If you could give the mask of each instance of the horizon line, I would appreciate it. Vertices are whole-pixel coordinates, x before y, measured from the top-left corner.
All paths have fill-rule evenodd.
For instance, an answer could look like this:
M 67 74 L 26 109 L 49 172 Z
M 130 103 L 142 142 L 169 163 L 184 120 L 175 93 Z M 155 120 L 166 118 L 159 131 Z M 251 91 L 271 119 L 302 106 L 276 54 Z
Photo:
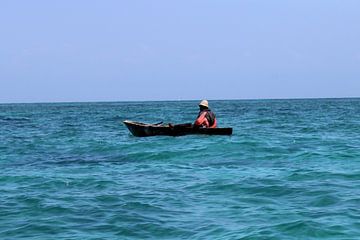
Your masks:
M 128 103 L 135 102 L 165 102 L 186 101 L 197 101 L 202 99 L 163 99 L 161 100 L 121 100 L 97 101 L 93 100 L 87 101 L 54 101 L 32 102 L 0 102 L 1 105 L 14 104 L 53 104 L 74 103 L 103 103 L 130 102 Z M 273 100 L 309 100 L 342 99 L 356 99 L 360 98 L 360 96 L 353 96 L 351 97 L 304 97 L 282 98 L 254 98 L 222 99 L 208 99 L 206 100 L 213 101 L 252 101 Z

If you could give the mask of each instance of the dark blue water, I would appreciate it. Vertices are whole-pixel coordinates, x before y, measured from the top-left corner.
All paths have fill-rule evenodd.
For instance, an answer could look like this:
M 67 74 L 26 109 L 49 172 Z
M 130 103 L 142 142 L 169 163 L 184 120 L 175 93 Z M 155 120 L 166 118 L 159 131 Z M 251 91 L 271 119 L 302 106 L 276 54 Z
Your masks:
M 323 99 L 319 100 L 214 101 L 210 101 L 210 105 L 217 115 L 220 126 L 234 127 L 234 136 L 198 136 L 137 138 L 130 135 L 122 121 L 126 119 L 154 123 L 162 121 L 175 123 L 192 122 L 197 114 L 197 101 L 39 104 L 9 104 L 0 106 L 0 239 L 201 239 L 360 239 L 360 99 Z

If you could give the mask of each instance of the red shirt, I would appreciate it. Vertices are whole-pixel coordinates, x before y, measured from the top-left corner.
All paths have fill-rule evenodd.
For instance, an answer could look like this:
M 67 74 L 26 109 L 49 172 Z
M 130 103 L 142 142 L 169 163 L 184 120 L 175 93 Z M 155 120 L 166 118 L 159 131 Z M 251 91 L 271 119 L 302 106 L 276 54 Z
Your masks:
M 212 125 L 210 126 L 209 120 L 208 120 L 206 116 L 208 113 L 207 111 L 203 111 L 198 117 L 194 123 L 195 124 L 193 125 L 200 126 L 208 128 L 216 128 L 217 126 L 217 122 L 215 117 L 214 120 L 214 121 Z

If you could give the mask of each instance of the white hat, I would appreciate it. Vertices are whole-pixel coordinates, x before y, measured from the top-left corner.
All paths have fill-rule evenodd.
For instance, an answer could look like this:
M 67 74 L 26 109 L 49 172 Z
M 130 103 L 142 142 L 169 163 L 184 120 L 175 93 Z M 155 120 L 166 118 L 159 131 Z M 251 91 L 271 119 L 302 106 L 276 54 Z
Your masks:
M 206 100 L 202 100 L 199 104 L 199 106 L 203 106 L 208 108 L 209 106 L 208 105 L 208 101 Z

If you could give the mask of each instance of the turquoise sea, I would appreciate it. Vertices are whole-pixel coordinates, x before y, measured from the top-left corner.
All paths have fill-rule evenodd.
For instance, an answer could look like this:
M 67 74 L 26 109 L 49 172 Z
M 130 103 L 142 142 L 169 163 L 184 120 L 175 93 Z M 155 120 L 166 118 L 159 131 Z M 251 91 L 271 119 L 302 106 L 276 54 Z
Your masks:
M 233 136 L 209 136 L 197 135 L 177 137 L 157 137 L 139 138 L 131 136 L 122 121 L 126 119 L 154 123 L 162 121 L 174 123 L 193 122 L 198 112 L 197 101 L 84 103 L 20 104 L 0 104 L 0 239 L 211 239 L 360 239 L 360 99 L 309 99 L 305 100 L 254 100 L 210 101 L 211 108 L 217 115 L 219 126 L 235 128 Z

